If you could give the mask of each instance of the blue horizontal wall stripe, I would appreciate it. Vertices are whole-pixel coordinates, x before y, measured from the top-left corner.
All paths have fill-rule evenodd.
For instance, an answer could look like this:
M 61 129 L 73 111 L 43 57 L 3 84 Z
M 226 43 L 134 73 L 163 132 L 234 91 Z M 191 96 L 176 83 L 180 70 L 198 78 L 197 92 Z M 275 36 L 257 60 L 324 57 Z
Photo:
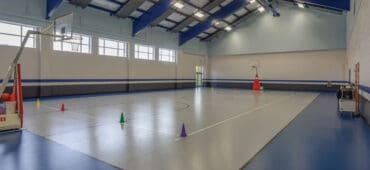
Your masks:
M 370 87 L 368 86 L 360 85 L 360 90 L 367 92 L 365 93 L 370 93 Z
M 23 79 L 22 82 L 27 83 L 54 83 L 60 82 L 64 83 L 73 82 L 124 82 L 129 81 L 127 82 L 134 81 L 140 81 L 144 82 L 149 81 L 194 81 L 195 79 L 190 78 L 187 78 L 183 79 Z M 265 82 L 290 82 L 311 83 L 325 83 L 328 81 L 326 80 L 273 80 L 265 79 L 267 80 L 260 79 L 260 81 Z M 247 82 L 252 81 L 255 79 L 204 79 L 202 80 L 209 81 L 238 81 Z M 331 81 L 334 83 L 347 83 L 347 81 L 335 80 Z M 14 80 L 10 80 L 11 83 Z M 1 78 L 0 82 L 2 82 Z M 362 86 L 365 87 L 367 86 Z
M 344 10 L 349 11 L 350 9 L 350 0 L 304 0 L 305 3 L 310 4 L 321 6 L 334 9 L 340 10 Z
M 278 80 L 260 79 L 260 81 L 265 82 L 298 82 L 315 83 L 325 83 L 329 81 L 325 80 Z M 216 81 L 243 81 L 245 82 L 254 81 L 254 79 L 205 79 L 203 80 Z M 336 80 L 332 80 L 333 83 L 347 83 L 347 81 Z
M 55 83 L 62 82 L 60 83 L 76 82 L 80 83 L 81 82 L 118 82 L 137 81 L 144 81 L 142 82 L 151 81 L 195 81 L 195 79 L 187 78 L 185 79 L 23 79 L 22 82 L 25 83 Z M 1 82 L 4 80 L 0 79 L 0 83 Z M 11 82 L 13 82 L 13 80 L 8 81 Z
M 183 79 L 23 79 L 22 82 L 25 83 L 77 83 L 98 82 L 139 82 L 158 81 L 158 82 L 165 81 L 195 81 L 195 79 L 189 78 L 185 78 Z M 260 81 L 263 83 L 272 82 L 276 82 L 297 83 L 325 83 L 328 81 L 326 80 L 271 80 L 267 79 L 265 80 L 261 79 Z M 205 81 L 232 81 L 247 82 L 251 82 L 255 79 L 202 79 Z M 360 89 L 366 93 L 370 93 L 370 86 L 360 85 Z M 332 83 L 348 83 L 348 81 L 337 80 L 333 80 Z M 13 83 L 13 79 L 8 82 Z M 0 83 L 4 80 L 0 79 Z

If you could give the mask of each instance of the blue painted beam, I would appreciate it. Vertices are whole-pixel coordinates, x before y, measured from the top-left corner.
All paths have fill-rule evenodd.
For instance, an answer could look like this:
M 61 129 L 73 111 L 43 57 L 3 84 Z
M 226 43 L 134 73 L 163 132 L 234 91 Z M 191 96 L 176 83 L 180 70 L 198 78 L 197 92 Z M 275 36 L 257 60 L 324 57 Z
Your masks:
M 134 21 L 133 26 L 133 31 L 132 35 L 134 36 L 138 33 L 143 29 L 152 23 L 155 19 L 159 17 L 169 9 L 171 5 L 171 1 L 167 0 L 160 0 L 159 2 L 152 7 L 145 13 L 136 20 Z
M 47 6 L 46 11 L 47 9 L 46 14 L 46 19 L 50 19 L 50 18 L 57 8 L 59 7 L 63 0 L 47 0 L 46 4 Z
M 308 4 L 320 6 L 333 9 L 344 11 L 350 11 L 350 0 L 303 0 L 304 2 Z
M 273 14 L 274 17 L 280 17 L 280 13 L 277 12 L 277 11 L 268 0 L 260 0 L 260 1 L 262 4 L 264 6 L 270 10 Z
M 249 4 L 249 1 L 243 0 L 234 0 L 234 1 L 230 3 L 213 14 L 206 19 L 205 21 L 198 24 L 186 31 L 187 32 L 180 33 L 179 43 L 180 47 L 182 45 L 191 39 L 195 37 L 199 34 L 205 31 L 211 27 L 212 25 L 212 21 L 215 19 L 220 19 L 224 18 L 229 15 L 233 13 L 239 9 Z

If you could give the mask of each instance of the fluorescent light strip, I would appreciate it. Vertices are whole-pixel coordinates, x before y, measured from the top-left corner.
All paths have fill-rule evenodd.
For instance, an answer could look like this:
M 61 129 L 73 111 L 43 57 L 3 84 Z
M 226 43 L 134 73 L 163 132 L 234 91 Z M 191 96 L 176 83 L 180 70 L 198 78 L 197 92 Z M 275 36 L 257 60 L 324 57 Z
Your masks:
M 213 20 L 213 24 L 216 26 L 220 24 L 221 23 L 217 20 Z
M 200 11 L 199 11 L 194 14 L 194 15 L 199 18 L 205 17 L 204 16 L 204 14 Z
M 178 0 L 175 4 L 174 2 L 174 7 L 179 8 L 177 9 L 182 9 L 184 6 L 183 2 L 179 1 Z
M 300 8 L 305 8 L 305 5 L 301 3 L 297 3 L 297 6 Z
M 230 26 L 228 26 L 226 27 L 225 28 L 226 31 L 231 31 L 232 29 L 232 27 Z
M 260 12 L 264 12 L 265 10 L 265 8 L 261 6 L 261 7 L 258 8 L 259 13 Z

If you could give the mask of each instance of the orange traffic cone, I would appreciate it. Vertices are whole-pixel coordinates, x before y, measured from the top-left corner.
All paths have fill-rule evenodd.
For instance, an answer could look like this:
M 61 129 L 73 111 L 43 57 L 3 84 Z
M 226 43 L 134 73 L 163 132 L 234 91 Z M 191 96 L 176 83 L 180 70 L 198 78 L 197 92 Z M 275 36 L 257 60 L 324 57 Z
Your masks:
M 257 73 L 253 84 L 253 90 L 258 91 L 259 91 L 261 87 L 260 84 L 258 75 Z
M 61 110 L 63 113 L 65 110 L 65 105 L 63 104 L 62 103 L 60 111 Z

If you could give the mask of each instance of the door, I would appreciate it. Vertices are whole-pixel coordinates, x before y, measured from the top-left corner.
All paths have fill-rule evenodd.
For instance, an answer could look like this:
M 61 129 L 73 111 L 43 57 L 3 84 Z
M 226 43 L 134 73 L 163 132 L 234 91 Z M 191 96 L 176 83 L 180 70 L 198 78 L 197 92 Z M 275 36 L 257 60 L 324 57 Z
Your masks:
M 202 87 L 203 85 L 203 80 L 202 82 L 203 76 L 203 66 L 196 66 L 196 76 L 195 74 L 196 78 L 196 86 L 198 87 Z

